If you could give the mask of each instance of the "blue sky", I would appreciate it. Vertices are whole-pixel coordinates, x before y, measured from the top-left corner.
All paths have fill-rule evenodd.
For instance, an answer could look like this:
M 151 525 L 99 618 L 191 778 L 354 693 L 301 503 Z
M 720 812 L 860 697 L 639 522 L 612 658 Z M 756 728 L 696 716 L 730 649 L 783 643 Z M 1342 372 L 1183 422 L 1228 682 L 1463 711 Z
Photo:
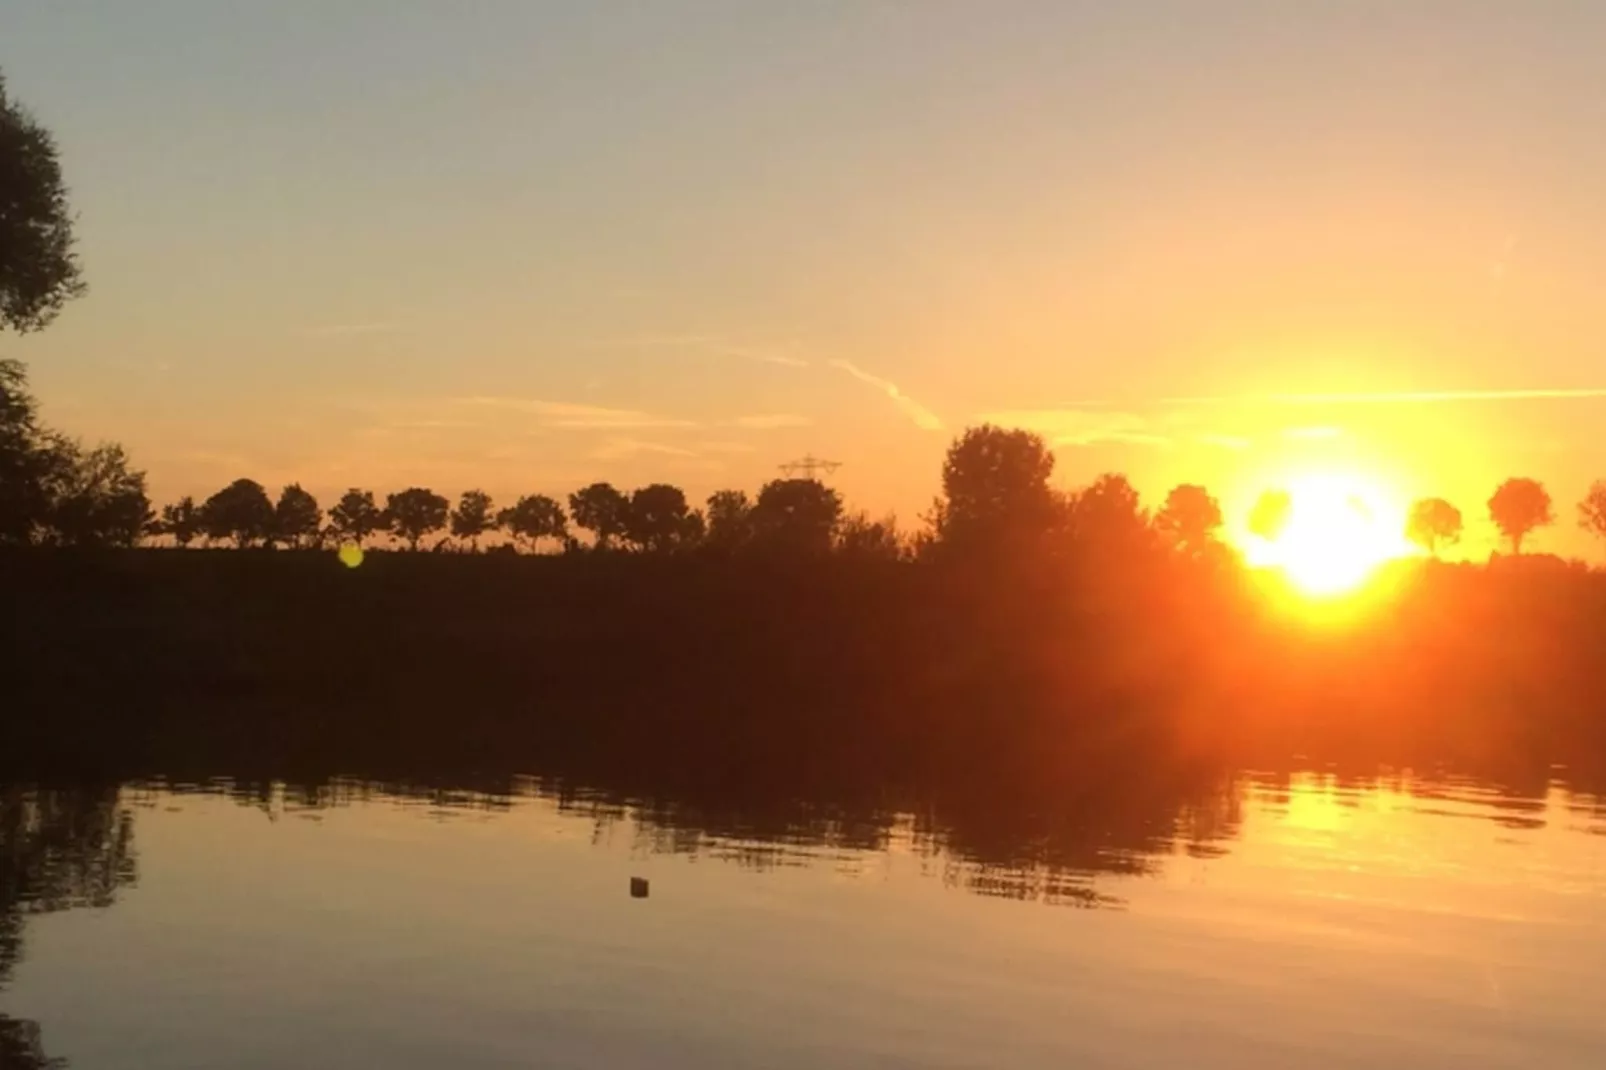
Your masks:
M 756 488 L 782 462 L 809 450 L 848 462 L 835 479 L 856 505 L 913 519 L 935 491 L 942 448 L 964 424 L 992 416 L 1038 428 L 1056 442 L 1066 482 L 1125 469 L 1152 499 L 1182 478 L 1208 482 L 1235 506 L 1268 482 L 1327 467 L 1354 469 L 1400 496 L 1442 491 L 1474 515 L 1499 477 L 1529 473 L 1550 482 L 1569 528 L 1572 502 L 1605 467 L 1606 361 L 1606 68 L 1606 6 L 1583 2 L 1291 3 L 858 2 L 770 3 L 310 2 L 0 2 L 0 63 L 15 93 L 59 134 L 92 291 L 43 336 L 0 339 L 0 350 L 27 359 L 50 418 L 84 435 L 122 439 L 149 470 L 158 497 L 206 492 L 241 474 L 330 493 L 351 485 L 559 493 L 594 478 Z M 1554 547 L 1583 546 L 1558 528 Z

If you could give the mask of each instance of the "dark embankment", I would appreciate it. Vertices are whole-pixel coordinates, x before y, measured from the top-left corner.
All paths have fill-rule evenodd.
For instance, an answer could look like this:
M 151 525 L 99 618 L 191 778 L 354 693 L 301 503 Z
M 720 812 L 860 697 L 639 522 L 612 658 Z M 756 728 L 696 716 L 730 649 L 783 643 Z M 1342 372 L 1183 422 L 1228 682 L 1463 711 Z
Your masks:
M 684 770 L 688 778 L 913 778 L 989 767 L 1022 776 L 1116 767 L 1118 757 L 1165 765 L 1276 762 L 1291 754 L 1408 764 L 1447 760 L 1531 764 L 1594 759 L 1606 738 L 1606 582 L 1596 573 L 1531 565 L 1405 569 L 1359 612 L 1312 624 L 1239 572 L 1205 574 L 1177 566 L 986 569 L 827 559 L 807 562 L 640 555 L 373 554 L 355 570 L 326 553 L 137 550 L 86 554 L 32 551 L 0 557 L 8 608 L 2 636 L 7 659 L 1 750 L 17 759 L 126 774 L 167 772 L 182 765 L 309 762 L 332 772 L 415 763 L 532 769 L 547 755 Z

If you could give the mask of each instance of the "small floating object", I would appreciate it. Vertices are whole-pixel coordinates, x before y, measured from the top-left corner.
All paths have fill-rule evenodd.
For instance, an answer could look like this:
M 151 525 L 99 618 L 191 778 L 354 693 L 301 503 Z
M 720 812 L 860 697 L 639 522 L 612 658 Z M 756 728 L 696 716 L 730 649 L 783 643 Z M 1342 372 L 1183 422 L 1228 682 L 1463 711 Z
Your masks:
M 630 894 L 632 898 L 643 899 L 647 898 L 649 894 L 649 882 L 646 878 L 638 877 L 630 877 Z

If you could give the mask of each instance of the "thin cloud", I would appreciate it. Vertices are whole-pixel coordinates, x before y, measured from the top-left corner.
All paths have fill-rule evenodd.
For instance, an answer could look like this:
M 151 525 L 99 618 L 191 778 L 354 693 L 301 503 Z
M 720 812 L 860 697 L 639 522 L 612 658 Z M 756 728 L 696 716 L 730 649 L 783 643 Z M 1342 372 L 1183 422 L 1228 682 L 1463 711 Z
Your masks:
M 1152 421 L 1132 412 L 1092 409 L 1028 409 L 1001 411 L 983 414 L 977 418 L 982 422 L 1036 432 L 1046 437 L 1052 446 L 1088 446 L 1108 443 L 1162 447 L 1174 445 L 1170 437 L 1152 430 Z
M 705 441 L 697 443 L 697 450 L 701 453 L 732 454 L 747 454 L 756 452 L 756 447 L 749 443 L 729 441 Z
M 798 414 L 778 413 L 741 416 L 732 421 L 735 426 L 751 430 L 768 430 L 811 426 L 813 422 L 809 417 Z
M 733 343 L 718 336 L 698 334 L 666 334 L 662 335 L 642 335 L 593 340 L 588 346 L 603 349 L 669 349 L 698 351 L 715 356 L 732 357 L 755 362 L 794 368 L 806 368 L 810 366 L 809 361 L 776 350 Z
M 1195 440 L 1198 444 L 1216 447 L 1233 451 L 1243 451 L 1251 448 L 1252 442 L 1248 437 L 1224 434 L 1207 433 L 1196 436 Z
M 1312 426 L 1310 427 L 1297 427 L 1287 428 L 1282 431 L 1282 436 L 1286 439 L 1296 441 L 1311 441 L 1330 440 L 1342 437 L 1344 433 L 1342 429 L 1329 426 Z
M 1162 404 L 1185 405 L 1217 405 L 1251 403 L 1255 402 L 1290 405 L 1345 405 L 1437 403 L 1530 400 L 1585 400 L 1606 398 L 1606 387 L 1596 388 L 1546 388 L 1483 390 L 1311 393 L 1277 393 L 1257 395 L 1177 397 L 1161 399 Z
M 591 457 L 601 460 L 614 460 L 625 459 L 645 454 L 652 454 L 688 458 L 697 457 L 696 451 L 667 444 L 627 439 L 615 439 L 607 442 L 592 451 Z
M 944 425 L 937 415 L 906 394 L 895 383 L 864 371 L 849 361 L 837 359 L 829 362 L 831 366 L 844 371 L 855 378 L 885 393 L 921 429 L 931 431 L 942 430 Z
M 303 333 L 317 337 L 335 337 L 397 333 L 402 329 L 401 325 L 392 321 L 374 321 L 339 324 L 316 325 L 306 328 Z
M 537 417 L 542 427 L 569 430 L 627 430 L 692 428 L 699 425 L 694 421 L 654 414 L 643 411 L 573 403 L 506 397 L 476 396 L 456 399 L 458 405 L 503 409 L 525 413 Z

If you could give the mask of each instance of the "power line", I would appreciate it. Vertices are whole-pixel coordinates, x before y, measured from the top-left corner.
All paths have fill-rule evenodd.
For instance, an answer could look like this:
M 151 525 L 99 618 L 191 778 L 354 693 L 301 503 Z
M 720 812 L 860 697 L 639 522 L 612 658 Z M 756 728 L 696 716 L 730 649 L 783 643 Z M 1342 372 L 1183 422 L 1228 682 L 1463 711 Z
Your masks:
M 777 466 L 789 478 L 800 477 L 816 481 L 820 475 L 830 475 L 842 467 L 842 462 L 822 459 L 809 454 L 801 458 Z

